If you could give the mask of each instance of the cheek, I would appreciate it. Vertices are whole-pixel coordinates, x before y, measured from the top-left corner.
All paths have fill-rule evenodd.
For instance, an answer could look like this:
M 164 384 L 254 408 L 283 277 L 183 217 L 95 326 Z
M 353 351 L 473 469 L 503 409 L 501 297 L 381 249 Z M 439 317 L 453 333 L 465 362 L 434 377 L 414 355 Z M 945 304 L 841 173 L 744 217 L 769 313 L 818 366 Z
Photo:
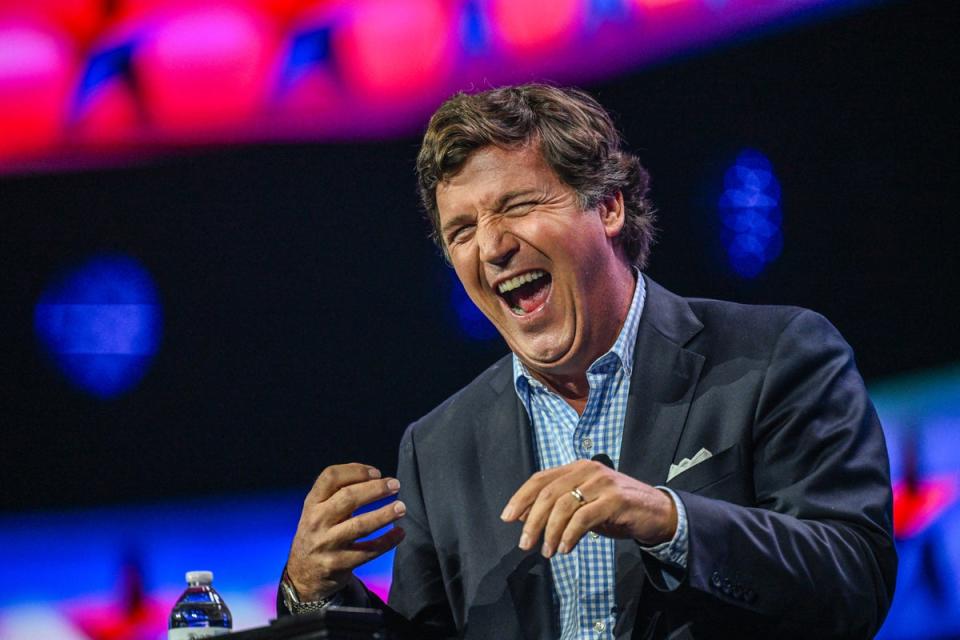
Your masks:
M 482 283 L 480 276 L 472 264 L 460 262 L 454 260 L 453 264 L 456 275 L 470 298 L 476 303 L 483 290 Z
M 509 231 L 536 252 L 555 262 L 579 261 L 582 253 L 581 245 L 598 231 L 590 226 L 570 224 L 571 221 L 564 217 L 528 216 L 515 221 Z

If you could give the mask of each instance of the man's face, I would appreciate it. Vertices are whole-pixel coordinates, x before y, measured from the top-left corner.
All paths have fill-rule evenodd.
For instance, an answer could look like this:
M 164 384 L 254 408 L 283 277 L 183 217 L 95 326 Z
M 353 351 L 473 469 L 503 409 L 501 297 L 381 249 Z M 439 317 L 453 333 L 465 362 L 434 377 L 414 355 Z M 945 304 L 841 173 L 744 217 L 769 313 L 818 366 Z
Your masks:
M 547 375 L 576 375 L 611 346 L 619 330 L 632 292 L 633 273 L 616 250 L 614 240 L 623 226 L 623 202 L 619 195 L 589 210 L 581 209 L 575 190 L 561 182 L 542 157 L 535 144 L 511 150 L 488 146 L 473 153 L 459 173 L 439 185 L 436 192 L 442 239 L 457 274 L 471 299 L 494 325 L 510 347 L 528 367 Z M 624 290 L 629 295 L 624 306 Z

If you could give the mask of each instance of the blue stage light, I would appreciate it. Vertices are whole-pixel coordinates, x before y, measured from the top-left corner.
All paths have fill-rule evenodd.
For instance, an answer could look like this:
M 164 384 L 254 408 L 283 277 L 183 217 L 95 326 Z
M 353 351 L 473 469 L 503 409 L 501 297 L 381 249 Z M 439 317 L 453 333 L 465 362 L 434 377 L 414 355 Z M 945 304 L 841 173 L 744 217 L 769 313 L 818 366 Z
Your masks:
M 498 334 L 495 328 L 470 299 L 455 273 L 452 269 L 448 269 L 451 281 L 450 287 L 451 303 L 457 318 L 460 329 L 469 339 L 483 341 L 495 338 Z
M 61 372 L 73 383 L 96 397 L 111 398 L 132 388 L 143 378 L 159 345 L 162 320 L 156 289 L 148 273 L 138 262 L 126 256 L 110 254 L 98 256 L 58 277 L 42 295 L 35 309 L 35 328 L 41 343 Z
M 477 0 L 467 0 L 463 6 L 461 17 L 460 33 L 463 46 L 466 52 L 472 55 L 481 55 L 489 48 L 490 32 L 490 26 Z
M 782 214 L 780 207 L 781 189 L 770 162 L 761 152 L 747 149 L 738 156 L 735 163 L 726 173 L 724 179 L 725 190 L 721 196 L 718 205 L 723 227 L 721 239 L 726 249 L 729 264 L 740 277 L 755 278 L 779 255 L 783 245 L 781 228 Z
M 281 71 L 280 78 L 281 87 L 288 88 L 313 67 L 329 63 L 331 56 L 331 48 L 332 28 L 328 26 L 322 26 L 309 29 L 295 34 L 292 39 L 289 55 Z

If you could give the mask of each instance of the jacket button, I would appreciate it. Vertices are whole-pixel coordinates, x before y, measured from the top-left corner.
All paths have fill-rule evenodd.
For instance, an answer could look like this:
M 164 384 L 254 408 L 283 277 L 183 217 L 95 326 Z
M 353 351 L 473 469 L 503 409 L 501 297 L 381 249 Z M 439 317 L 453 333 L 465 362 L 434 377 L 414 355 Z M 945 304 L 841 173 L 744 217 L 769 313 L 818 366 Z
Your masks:
M 722 582 L 722 578 L 719 572 L 715 571 L 711 576 L 710 580 L 712 585 L 717 588 L 721 587 Z
M 730 595 L 732 588 L 732 584 L 730 580 L 725 577 L 722 582 L 722 590 L 724 594 Z

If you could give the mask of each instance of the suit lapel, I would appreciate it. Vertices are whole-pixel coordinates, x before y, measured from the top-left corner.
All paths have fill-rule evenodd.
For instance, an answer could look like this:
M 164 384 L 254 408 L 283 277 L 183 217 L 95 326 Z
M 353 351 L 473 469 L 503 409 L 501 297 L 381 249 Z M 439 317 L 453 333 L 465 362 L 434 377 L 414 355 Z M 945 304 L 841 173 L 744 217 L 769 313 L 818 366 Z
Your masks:
M 527 640 L 535 640 L 560 637 L 553 603 L 552 576 L 549 564 L 537 551 L 523 552 L 517 547 L 522 524 L 507 525 L 499 523 L 499 514 L 511 496 L 536 470 L 531 426 L 525 409 L 516 394 L 512 378 L 512 363 L 508 357 L 501 361 L 501 369 L 490 380 L 493 394 L 490 404 L 478 411 L 475 428 L 487 511 L 499 526 L 494 526 L 497 557 L 501 559 L 496 572 L 505 579 L 523 637 Z
M 647 278 L 647 297 L 638 329 L 619 466 L 619 471 L 652 485 L 664 484 L 677 449 L 704 361 L 704 356 L 683 348 L 703 327 L 685 300 L 669 292 Z M 617 638 L 628 637 L 632 632 L 630 621 L 634 620 L 639 599 L 644 570 L 636 543 L 631 540 L 616 540 L 616 599 L 623 612 L 614 631 Z

